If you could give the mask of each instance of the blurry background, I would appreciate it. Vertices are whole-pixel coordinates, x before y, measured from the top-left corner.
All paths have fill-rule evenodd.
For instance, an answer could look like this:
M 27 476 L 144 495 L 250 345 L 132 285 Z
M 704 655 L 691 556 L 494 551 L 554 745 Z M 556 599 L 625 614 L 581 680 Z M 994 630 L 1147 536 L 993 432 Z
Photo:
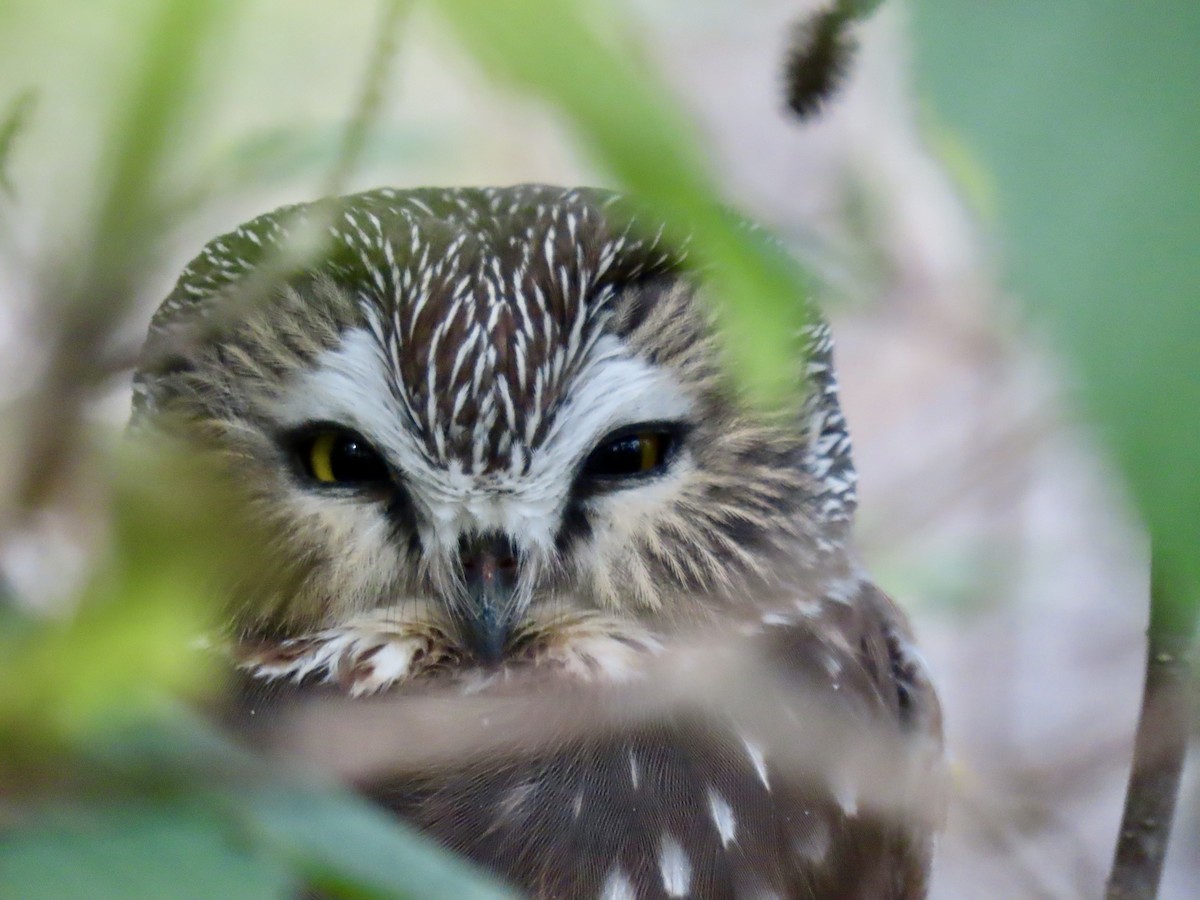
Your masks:
M 1143 361 L 1157 351 L 1104 293 L 1125 292 L 1128 304 L 1149 285 L 1179 300 L 1180 326 L 1194 325 L 1196 260 L 1181 251 L 1200 237 L 1163 199 L 1195 204 L 1198 175 L 1177 163 L 1196 157 L 1199 84 L 1178 60 L 1195 49 L 1200 23 L 1185 4 L 1163 4 L 1155 24 L 1117 4 L 979 4 L 964 0 L 890 0 L 861 30 L 862 50 L 844 89 L 817 122 L 800 127 L 783 113 L 781 64 L 790 23 L 813 4 L 800 0 L 635 0 L 607 26 L 610 38 L 660 74 L 694 123 L 723 196 L 782 236 L 828 280 L 843 392 L 861 474 L 859 544 L 865 563 L 911 614 L 943 698 L 956 787 L 936 864 L 934 897 L 1098 897 L 1115 842 L 1141 687 L 1149 547 L 1116 460 L 1137 457 L 1118 437 L 1115 457 L 1078 398 L 1163 407 L 1178 390 L 1194 401 L 1197 385 L 1185 368 L 1159 398 L 1122 394 L 1061 339 L 1061 322 L 1096 321 L 1097 332 L 1073 332 L 1087 346 Z M 255 0 L 220 10 L 205 46 L 197 97 L 173 132 L 169 162 L 156 176 L 171 205 L 126 317 L 105 351 L 118 373 L 87 407 L 90 419 L 120 427 L 130 393 L 119 363 L 135 352 L 151 313 L 181 268 L 207 239 L 267 209 L 320 195 L 364 75 L 381 12 L 373 3 L 307 4 Z M 4 155 L 5 196 L 0 199 L 0 405 L 20 417 L 19 401 L 44 374 L 45 287 L 86 236 L 104 137 L 151 3 L 134 0 L 22 4 L 0 1 L 0 104 L 25 103 L 25 121 Z M 421 8 L 406 22 L 375 127 L 345 188 L 522 182 L 611 183 L 562 121 L 535 101 L 505 92 L 478 68 L 438 17 Z M 95 537 L 85 494 L 68 492 L 4 537 L 2 572 L 24 604 L 51 606 L 68 592 Z M 1200 893 L 1200 811 L 1194 776 L 1187 777 L 1161 896 L 1183 900 Z M 1200 331 L 1179 326 L 1168 347 L 1200 355 Z M 4 429 L 0 461 L 19 451 L 19 429 Z

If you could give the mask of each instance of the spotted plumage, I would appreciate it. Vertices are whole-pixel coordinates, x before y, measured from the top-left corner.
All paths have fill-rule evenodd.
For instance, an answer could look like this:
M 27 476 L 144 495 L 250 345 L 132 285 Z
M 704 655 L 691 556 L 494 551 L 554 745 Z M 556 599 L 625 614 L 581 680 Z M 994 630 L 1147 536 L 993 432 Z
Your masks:
M 706 274 L 690 261 L 685 243 L 611 193 L 524 185 L 503 189 L 382 190 L 275 211 L 211 242 L 187 268 L 154 319 L 135 383 L 135 422 L 143 432 L 166 432 L 214 451 L 244 488 L 247 514 L 265 534 L 259 575 L 234 584 L 227 600 L 236 660 L 254 691 L 405 695 L 414 690 L 480 696 L 526 684 L 533 690 L 589 691 L 611 705 L 659 695 L 690 647 L 753 662 L 754 700 L 721 706 L 712 690 L 662 710 L 493 755 L 369 778 L 359 786 L 399 815 L 538 897 L 922 897 L 932 818 L 920 803 L 880 802 L 853 753 L 801 759 L 808 721 L 846 721 L 845 740 L 899 747 L 894 781 L 906 784 L 937 769 L 938 709 L 900 612 L 861 574 L 847 545 L 856 501 L 850 442 L 838 402 L 829 328 L 816 317 L 797 342 L 804 360 L 796 409 L 771 417 L 744 403 L 718 341 Z

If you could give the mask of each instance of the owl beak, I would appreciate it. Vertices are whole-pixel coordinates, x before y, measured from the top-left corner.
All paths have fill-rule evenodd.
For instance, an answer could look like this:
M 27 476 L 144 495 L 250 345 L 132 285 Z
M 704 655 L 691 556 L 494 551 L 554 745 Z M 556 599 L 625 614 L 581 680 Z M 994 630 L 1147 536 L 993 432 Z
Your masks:
M 509 634 L 511 601 L 516 588 L 518 561 L 516 548 L 506 536 L 496 533 L 466 537 L 459 542 L 460 560 L 469 601 L 467 638 L 472 649 L 482 662 L 497 662 L 502 658 Z

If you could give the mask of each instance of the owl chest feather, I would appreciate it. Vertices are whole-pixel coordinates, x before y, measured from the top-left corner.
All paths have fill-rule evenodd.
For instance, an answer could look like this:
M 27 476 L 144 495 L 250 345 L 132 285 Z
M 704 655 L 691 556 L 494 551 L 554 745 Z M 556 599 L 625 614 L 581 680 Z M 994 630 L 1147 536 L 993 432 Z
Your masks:
M 364 793 L 445 845 L 535 898 L 833 897 L 905 900 L 924 896 L 937 789 L 937 704 L 905 647 L 901 622 L 884 618 L 891 602 L 867 584 L 850 600 L 803 601 L 762 614 L 734 640 L 700 636 L 683 649 L 659 642 L 641 674 L 614 687 L 604 667 L 575 669 L 560 656 L 531 683 L 467 679 L 468 707 L 456 707 L 463 684 L 443 696 L 438 736 L 453 752 L 408 759 L 391 770 L 377 765 L 356 783 Z M 393 741 L 400 758 L 406 746 L 426 740 L 400 720 L 392 729 L 376 727 L 376 740 Z M 481 737 L 491 720 L 513 713 L 507 736 L 491 743 Z M 407 693 L 402 688 L 378 700 L 404 707 Z

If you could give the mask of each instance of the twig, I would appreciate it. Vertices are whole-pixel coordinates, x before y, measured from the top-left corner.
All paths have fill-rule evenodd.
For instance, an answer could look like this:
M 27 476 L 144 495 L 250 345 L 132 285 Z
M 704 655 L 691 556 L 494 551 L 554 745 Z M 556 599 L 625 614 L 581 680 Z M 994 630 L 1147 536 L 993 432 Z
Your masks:
M 1157 895 L 1186 751 L 1188 731 L 1188 690 L 1191 683 L 1190 653 L 1195 620 L 1195 604 L 1179 581 L 1168 577 L 1157 553 L 1152 562 L 1151 589 L 1151 610 L 1145 684 L 1122 822 L 1106 893 L 1107 900 L 1152 900 Z
M 411 4 L 408 0 L 385 0 L 381 13 L 381 19 L 371 57 L 367 67 L 354 113 L 347 127 L 339 153 L 326 179 L 325 190 L 326 195 L 336 195 L 344 192 L 345 184 L 360 159 L 371 128 L 377 120 L 390 70 L 397 53 L 400 25 Z
M 223 5 L 215 1 L 175 0 L 158 5 L 144 32 L 145 49 L 132 82 L 106 137 L 102 180 L 93 221 L 76 252 L 46 263 L 53 268 L 39 292 L 48 346 L 46 367 L 27 403 L 30 414 L 21 457 L 15 462 L 3 502 L 20 516 L 46 504 L 68 480 L 70 468 L 84 444 L 83 407 L 95 383 L 97 358 L 134 301 L 138 279 L 161 244 L 156 229 L 162 226 L 154 188 L 171 159 L 172 146 L 200 80 L 208 38 L 217 30 Z M 15 527 L 6 517 L 0 529 Z

